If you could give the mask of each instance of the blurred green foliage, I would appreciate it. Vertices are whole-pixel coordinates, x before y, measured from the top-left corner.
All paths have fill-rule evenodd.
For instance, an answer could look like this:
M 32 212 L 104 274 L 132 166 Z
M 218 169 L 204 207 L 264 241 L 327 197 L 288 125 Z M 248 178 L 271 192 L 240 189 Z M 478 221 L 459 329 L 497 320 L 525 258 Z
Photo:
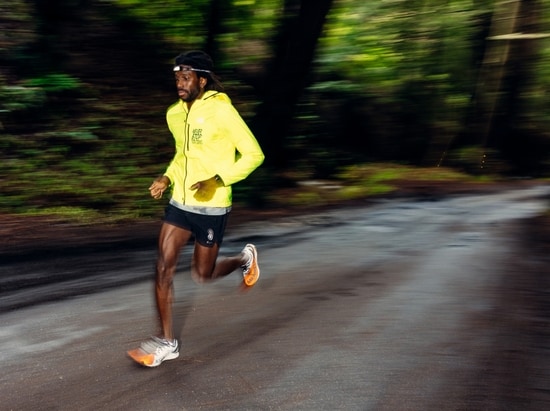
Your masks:
M 42 77 L 29 79 L 23 81 L 23 85 L 33 88 L 38 88 L 47 93 L 57 93 L 59 92 L 77 90 L 80 86 L 80 82 L 78 79 L 62 73 L 51 73 Z
M 158 215 L 163 209 L 148 196 L 147 188 L 153 178 L 163 172 L 173 153 L 173 142 L 164 122 L 165 108 L 176 99 L 170 69 L 171 59 L 182 50 L 205 48 L 213 55 L 219 73 L 234 103 L 247 121 L 253 120 L 264 94 L 269 64 L 277 57 L 275 40 L 282 27 L 299 9 L 300 1 L 264 0 L 162 0 L 72 0 L 38 1 L 15 0 L 0 5 L 0 179 L 1 189 L 0 212 L 11 213 L 62 211 L 71 215 L 136 217 Z M 258 169 L 249 179 L 235 186 L 235 199 L 259 207 L 291 203 L 325 202 L 392 191 L 392 181 L 416 176 L 411 165 L 432 179 L 463 180 L 463 172 L 475 175 L 545 175 L 550 158 L 550 103 L 547 96 L 550 83 L 550 37 L 512 41 L 499 88 L 488 91 L 479 86 L 492 77 L 484 73 L 484 59 L 495 43 L 486 39 L 494 25 L 495 1 L 481 0 L 380 1 L 334 0 L 315 51 L 314 63 L 293 116 L 289 134 L 278 138 L 285 154 L 285 169 Z M 550 21 L 550 9 L 543 1 L 523 2 L 518 28 L 543 34 Z M 297 184 L 304 180 L 348 181 L 340 190 Z M 497 103 L 490 113 L 482 94 L 497 96 Z M 280 190 L 296 189 L 296 196 L 280 196 Z M 500 68 L 489 65 L 489 75 Z M 300 43 L 299 37 L 285 40 Z

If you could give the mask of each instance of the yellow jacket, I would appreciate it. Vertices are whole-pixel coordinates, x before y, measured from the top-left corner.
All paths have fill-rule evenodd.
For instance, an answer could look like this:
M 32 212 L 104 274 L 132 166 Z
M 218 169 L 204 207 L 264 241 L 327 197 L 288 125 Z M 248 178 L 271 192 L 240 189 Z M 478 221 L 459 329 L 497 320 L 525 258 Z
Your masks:
M 173 159 L 164 174 L 169 178 L 172 184 L 172 198 L 183 205 L 207 207 L 229 207 L 232 203 L 232 192 L 231 185 L 245 178 L 263 162 L 264 155 L 256 139 L 225 93 L 214 91 L 206 91 L 201 99 L 195 100 L 189 111 L 186 103 L 180 100 L 168 108 L 166 116 L 168 127 L 174 137 L 176 152 Z M 200 201 L 194 197 L 195 191 L 189 189 L 194 183 L 208 179 L 216 175 L 221 177 L 224 187 L 218 187 L 212 198 L 207 201 Z

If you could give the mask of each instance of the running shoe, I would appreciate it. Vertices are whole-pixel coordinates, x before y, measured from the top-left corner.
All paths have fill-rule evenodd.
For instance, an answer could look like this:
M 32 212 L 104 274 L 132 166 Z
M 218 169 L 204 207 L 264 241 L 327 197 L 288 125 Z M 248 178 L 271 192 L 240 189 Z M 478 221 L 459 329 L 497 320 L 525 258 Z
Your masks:
M 158 367 L 163 361 L 178 358 L 179 354 L 179 346 L 177 340 L 169 341 L 169 340 L 152 336 L 149 340 L 142 342 L 139 348 L 128 351 L 127 354 L 135 361 L 143 366 L 152 367 Z
M 260 274 L 260 269 L 258 263 L 258 259 L 256 247 L 252 244 L 248 244 L 243 248 L 242 253 L 248 257 L 247 263 L 242 266 L 243 272 L 243 281 L 246 286 L 250 287 L 254 285 L 258 281 Z

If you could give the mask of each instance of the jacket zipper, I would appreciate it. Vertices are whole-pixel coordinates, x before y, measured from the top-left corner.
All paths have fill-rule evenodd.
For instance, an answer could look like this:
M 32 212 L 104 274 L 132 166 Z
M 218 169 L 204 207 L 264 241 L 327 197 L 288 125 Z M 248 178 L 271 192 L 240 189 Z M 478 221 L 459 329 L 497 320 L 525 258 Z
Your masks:
M 186 190 L 187 184 L 188 168 L 189 160 L 187 154 L 190 148 L 189 143 L 189 134 L 190 126 L 188 122 L 189 115 L 190 111 L 190 107 L 186 114 L 184 134 L 184 146 L 185 166 L 185 174 L 183 192 L 183 204 L 187 203 L 186 202 L 186 194 L 187 196 Z

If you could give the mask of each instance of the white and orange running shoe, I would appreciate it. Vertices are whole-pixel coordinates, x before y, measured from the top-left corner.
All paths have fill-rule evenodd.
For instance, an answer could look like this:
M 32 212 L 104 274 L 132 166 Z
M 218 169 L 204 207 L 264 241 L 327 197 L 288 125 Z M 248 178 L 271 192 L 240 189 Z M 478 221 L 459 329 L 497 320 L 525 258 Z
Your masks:
M 158 367 L 163 361 L 175 359 L 179 357 L 179 347 L 177 339 L 171 340 L 173 341 L 153 336 L 150 339 L 141 343 L 140 347 L 129 351 L 127 353 L 129 357 L 139 364 L 148 367 Z
M 258 263 L 258 258 L 257 251 L 256 247 L 252 244 L 248 244 L 243 248 L 242 253 L 248 257 L 248 261 L 242 266 L 243 272 L 243 281 L 246 286 L 250 287 L 254 285 L 258 280 L 260 275 L 260 269 Z

